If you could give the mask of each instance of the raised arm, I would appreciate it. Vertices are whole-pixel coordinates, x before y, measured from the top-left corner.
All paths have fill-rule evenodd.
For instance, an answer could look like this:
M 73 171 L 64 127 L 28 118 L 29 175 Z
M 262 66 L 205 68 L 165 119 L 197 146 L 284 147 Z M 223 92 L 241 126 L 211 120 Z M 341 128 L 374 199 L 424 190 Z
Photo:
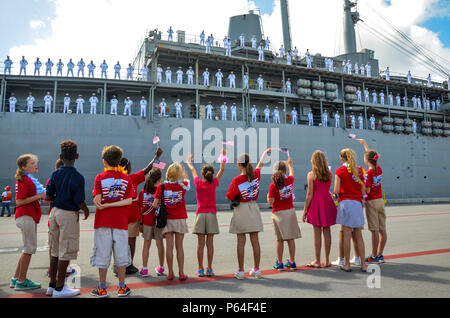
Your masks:
M 149 164 L 148 164 L 146 168 L 143 169 L 146 176 L 147 173 L 148 174 L 153 167 L 153 165 L 154 161 L 160 158 L 163 152 L 163 151 L 159 146 L 155 153 L 153 158 Z
M 195 168 L 192 164 L 193 158 L 193 153 L 191 153 L 187 156 L 186 163 L 187 165 L 192 174 L 194 179 L 197 177 L 198 177 L 198 175 Z
M 218 172 L 216 176 L 216 177 L 220 183 L 220 180 L 223 175 L 225 168 L 226 163 L 223 160 L 220 164 L 220 167 Z M 222 150 L 222 155 L 225 156 L 226 156 L 226 149 L 224 146 Z
M 365 151 L 368 151 L 369 149 L 369 148 L 365 139 L 357 139 L 364 147 Z
M 261 169 L 264 165 L 264 164 L 267 154 L 270 154 L 272 152 L 272 148 L 267 148 L 269 149 L 265 150 L 261 157 L 261 158 L 256 168 L 257 169 Z
M 291 157 L 289 157 L 288 160 L 289 175 L 293 177 L 294 177 L 294 174 L 293 161 Z

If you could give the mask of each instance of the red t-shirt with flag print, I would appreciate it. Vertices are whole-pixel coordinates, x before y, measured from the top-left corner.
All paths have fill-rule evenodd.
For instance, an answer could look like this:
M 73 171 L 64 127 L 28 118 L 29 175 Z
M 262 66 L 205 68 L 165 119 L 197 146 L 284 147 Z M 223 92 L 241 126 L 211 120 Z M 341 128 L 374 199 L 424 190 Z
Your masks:
M 146 193 L 144 189 L 142 189 L 139 195 L 139 204 L 141 212 L 143 225 L 150 226 L 156 226 L 156 209 L 152 206 L 155 198 L 155 194 L 147 193 Z
M 289 210 L 294 208 L 293 203 L 293 190 L 294 176 L 288 176 L 285 180 L 285 185 L 282 189 L 278 189 L 274 183 L 271 183 L 269 187 L 269 193 L 268 198 L 275 198 L 272 208 L 273 213 L 280 211 Z
M 335 173 L 340 179 L 340 188 L 338 201 L 340 202 L 344 200 L 351 200 L 360 201 L 362 204 L 363 196 L 361 190 L 361 184 L 357 182 L 353 179 L 353 174 L 348 171 L 347 167 L 344 165 L 337 169 Z M 361 167 L 359 167 L 358 170 L 359 177 L 362 182 L 364 182 L 364 177 L 363 172 Z
M 255 201 L 258 199 L 260 187 L 260 169 L 255 169 L 254 172 L 255 179 L 250 182 L 247 175 L 240 175 L 234 178 L 231 183 L 226 196 L 232 202 L 238 195 L 240 202 L 244 202 Z
M 188 219 L 187 214 L 185 200 L 185 195 L 190 186 L 188 180 L 179 183 L 166 181 L 164 183 L 164 195 L 162 192 L 161 184 L 157 189 L 155 194 L 155 198 L 161 200 L 164 196 L 164 202 L 166 210 L 167 215 L 167 219 L 171 220 L 182 219 Z
M 129 223 L 133 223 L 138 222 L 141 218 L 140 208 L 138 200 L 139 200 L 138 195 L 138 186 L 145 181 L 145 172 L 142 170 L 140 171 L 130 175 L 129 176 L 131 180 L 132 188 L 132 199 L 133 199 L 132 203 L 128 208 L 129 212 L 128 217 L 128 221 Z
M 132 197 L 132 183 L 129 176 L 120 172 L 114 171 L 107 171 L 96 176 L 94 184 L 93 196 L 100 195 L 102 196 L 102 204 L 118 202 Z M 101 210 L 96 209 L 94 224 L 95 229 L 104 227 L 124 230 L 128 230 L 128 214 L 129 206 L 123 206 L 121 207 L 114 207 Z
M 382 179 L 382 174 L 383 172 L 380 166 L 377 165 L 377 172 L 376 174 L 374 169 L 369 169 L 367 172 L 367 180 L 365 184 L 367 188 L 370 188 L 370 192 L 366 200 L 370 200 L 381 199 L 383 198 L 381 183 Z
M 18 198 L 19 199 L 25 199 L 37 195 L 36 187 L 32 180 L 24 175 L 22 181 L 17 181 L 15 185 L 16 197 L 16 202 Z M 39 223 L 42 213 L 41 211 L 40 200 L 36 200 L 28 204 L 18 207 L 16 207 L 15 212 L 15 219 L 16 219 L 25 215 L 32 217 L 36 223 Z

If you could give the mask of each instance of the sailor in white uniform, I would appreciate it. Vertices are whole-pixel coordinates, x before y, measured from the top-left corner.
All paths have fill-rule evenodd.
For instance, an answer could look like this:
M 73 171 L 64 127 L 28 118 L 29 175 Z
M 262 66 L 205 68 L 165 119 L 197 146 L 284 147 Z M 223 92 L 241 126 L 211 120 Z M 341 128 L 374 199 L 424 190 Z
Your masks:
M 173 41 L 173 34 L 174 32 L 171 26 L 170 27 L 168 31 L 167 30 L 168 34 L 168 41 Z
M 286 57 L 287 61 L 287 65 L 292 65 L 292 55 L 291 51 L 288 51 Z
M 241 34 L 240 39 L 240 47 L 245 47 L 245 35 L 243 34 Z
M 235 103 L 234 102 L 230 108 L 231 112 L 231 120 L 233 121 L 237 121 L 237 107 Z
M 370 94 L 368 88 L 365 88 L 364 94 L 365 98 L 365 103 L 370 103 L 370 99 L 369 98 Z
M 280 118 L 279 113 L 278 106 L 276 106 L 274 111 L 273 114 L 273 119 L 275 124 L 280 124 Z
M 322 115 L 322 123 L 323 127 L 328 127 L 328 115 L 327 110 L 324 110 L 324 113 Z
M 58 75 L 62 77 L 62 72 L 64 65 L 64 64 L 60 58 L 59 61 L 56 66 L 57 68 L 57 77 Z
M 200 45 L 205 46 L 205 34 L 203 30 L 202 33 L 200 35 Z
M 78 69 L 77 77 L 80 77 L 80 72 L 82 75 L 83 78 L 84 76 L 84 71 L 85 63 L 81 57 L 81 60 L 77 63 Z
M 214 37 L 212 33 L 210 36 L 210 41 L 211 47 L 214 47 Z
M 292 125 L 297 125 L 298 123 L 298 113 L 295 106 L 294 108 L 293 106 L 293 110 L 291 112 L 291 116 L 292 122 L 291 120 Z
M 192 66 L 189 66 L 189 68 L 186 73 L 187 75 L 188 81 L 188 85 L 194 85 L 194 76 L 195 72 L 193 71 Z
M 410 71 L 408 71 L 407 78 L 408 83 L 411 84 L 412 82 L 412 76 Z
M 390 81 L 390 72 L 389 67 L 387 67 L 385 73 L 387 82 L 388 81 Z
M 307 68 L 312 68 L 312 59 L 311 55 L 309 51 L 309 50 L 308 48 L 306 53 L 305 53 L 307 65 Z
M 22 75 L 22 71 L 26 77 L 26 68 L 28 64 L 28 63 L 25 59 L 25 57 L 23 56 L 21 61 L 20 62 L 20 71 L 19 75 Z
M 48 93 L 44 96 L 44 113 L 51 113 L 52 111 L 51 106 L 53 101 L 53 97 L 50 94 L 50 92 L 46 92 Z
M 356 62 L 354 66 L 354 71 L 357 76 L 359 73 L 359 66 L 357 62 Z
M 279 50 L 280 52 L 280 58 L 281 58 L 283 59 L 285 55 L 285 49 L 283 45 L 282 44 Z
M 343 74 L 344 73 L 348 72 L 347 71 L 347 62 L 344 60 L 342 63 Z
M 144 65 L 141 70 L 142 78 L 143 81 L 148 81 L 148 76 L 149 70 L 147 66 L 145 65 Z
M 392 92 L 390 92 L 388 96 L 389 105 L 392 106 L 394 105 L 394 102 Z
M 67 76 L 68 78 L 70 73 L 71 74 L 73 78 L 74 76 L 73 70 L 75 66 L 75 65 L 72 60 L 71 58 L 67 65 L 68 70 L 67 71 Z
M 203 85 L 206 86 L 210 86 L 210 74 L 208 69 L 207 67 L 203 73 L 203 78 L 204 80 Z
M 447 81 L 447 90 L 450 90 L 450 75 Z
M 362 102 L 362 93 L 360 87 L 358 87 L 356 93 L 357 97 L 357 101 L 360 102 Z
M 99 101 L 98 98 L 95 93 L 93 93 L 89 100 L 90 104 L 90 113 L 91 115 L 95 115 L 96 113 L 96 108 Z
M 259 57 L 258 58 L 259 61 L 264 61 L 264 48 L 261 44 L 258 48 Z
M 217 73 L 215 74 L 216 80 L 216 86 L 218 87 L 222 87 L 223 85 L 222 86 L 222 81 L 224 76 L 222 72 L 221 73 L 221 69 L 218 69 Z
M 110 110 L 110 114 L 113 115 L 117 115 L 117 107 L 119 102 L 114 94 L 113 97 L 110 101 L 111 108 Z
M 334 72 L 334 60 L 335 59 L 331 58 L 329 60 L 329 70 L 330 72 Z
M 231 57 L 232 53 L 231 55 L 232 47 L 232 43 L 231 39 L 228 38 L 227 41 L 226 48 L 225 46 L 226 52 L 226 56 Z
M 114 67 L 115 72 L 114 79 L 117 79 L 117 77 L 120 81 L 121 77 L 120 76 L 121 66 L 119 62 L 119 60 L 116 65 Z
M 46 63 L 46 76 L 52 76 L 52 69 L 54 65 L 55 64 L 51 61 L 50 57 Z
M 92 60 L 91 59 L 90 65 L 89 63 L 87 67 L 88 69 L 88 77 L 90 78 L 94 78 L 94 71 L 96 67 L 96 66 Z
M 35 66 L 34 73 L 34 75 L 35 77 L 37 72 L 38 76 L 40 76 L 40 69 L 42 65 L 42 63 L 39 59 L 38 57 L 34 64 Z
M 289 77 L 288 80 L 286 82 L 286 93 L 291 94 L 292 92 L 292 84 Z
M 414 109 L 418 108 L 417 107 L 417 99 L 415 94 L 412 98 L 413 106 Z
M 422 109 L 422 103 L 420 97 L 418 97 L 416 101 L 417 101 L 417 109 Z
M 177 99 L 176 103 L 174 104 L 176 111 L 176 118 L 181 118 L 179 119 L 183 118 L 182 113 L 182 108 L 183 106 L 181 102 L 180 103 L 180 99 Z
M 247 72 L 245 72 L 243 78 L 243 89 L 249 89 L 249 77 Z
M 70 109 L 70 105 L 71 99 L 69 94 L 67 93 L 66 93 L 63 101 L 63 105 L 64 105 L 63 109 L 63 113 L 68 113 Z
M 8 72 L 10 76 L 11 74 L 11 67 L 13 63 L 13 62 L 8 55 L 7 58 L 4 62 L 4 74 L 6 75 L 7 71 Z
M 339 111 L 336 111 L 334 118 L 335 120 L 335 128 L 340 128 L 340 118 Z
M 427 86 L 430 87 L 432 86 L 431 78 L 431 74 L 429 74 L 427 78 Z
M 83 100 L 81 93 L 79 96 L 78 94 L 78 99 L 76 101 L 77 106 L 76 113 L 77 114 L 83 114 L 84 112 L 84 102 L 85 104 L 84 98 Z
M 372 103 L 375 104 L 377 103 L 377 94 L 375 90 L 374 90 L 372 94 Z
M 352 64 L 350 60 L 348 60 L 347 65 L 347 73 L 348 75 L 352 75 L 352 68 L 353 68 Z
M 160 111 L 160 115 L 163 119 L 166 115 L 166 110 L 167 104 L 164 97 L 163 99 L 162 97 L 162 100 L 160 104 L 159 105 Z
M 428 98 L 427 96 L 426 103 L 427 110 L 431 110 L 431 106 L 430 108 L 431 105 L 429 96 Z
M 367 77 L 369 77 L 370 79 L 371 75 L 371 65 L 369 61 L 368 64 L 366 66 L 366 71 Z
M 296 60 L 298 59 L 299 51 L 297 47 L 295 45 L 294 51 L 293 49 L 294 56 Z
M 235 82 L 236 76 L 232 70 L 228 77 L 230 88 L 236 88 L 236 86 Z
M 257 47 L 257 40 L 255 35 L 254 34 L 251 40 L 252 46 L 252 48 L 256 49 Z
M 314 126 L 314 120 L 312 111 L 310 110 L 308 114 L 308 126 Z
M 268 105 L 267 104 L 265 110 L 264 108 L 265 119 L 265 123 L 270 123 L 270 109 Z
M 162 76 L 163 70 L 160 64 L 159 63 L 156 69 L 157 81 L 158 83 L 162 83 Z
M 383 90 L 382 89 L 379 95 L 380 99 L 380 104 L 384 105 L 385 103 L 385 95 Z
M 166 83 L 171 84 L 172 82 L 172 72 L 170 68 L 171 67 L 167 67 L 167 68 L 165 72 Z
M 100 64 L 101 72 L 101 78 L 107 79 L 107 72 L 108 66 L 105 59 L 101 65 Z
M 370 118 L 370 120 L 371 130 L 375 130 L 375 122 L 376 120 L 373 114 L 372 114 Z
M 403 98 L 404 107 L 408 107 L 408 98 L 406 94 Z
M 261 74 L 260 74 L 257 80 L 258 85 L 258 89 L 259 91 L 263 91 L 264 89 L 264 80 Z
M 130 63 L 127 69 L 127 80 L 133 80 L 133 76 L 134 68 Z
M 431 107 L 432 105 L 431 110 L 436 111 L 436 104 L 434 100 L 432 101 L 431 102 Z
M 212 112 L 213 108 L 212 103 L 213 102 L 209 101 L 208 105 L 205 106 L 206 110 L 206 119 L 208 120 L 212 120 Z
M 223 121 L 227 120 L 227 111 L 228 107 L 225 101 L 224 104 L 220 107 L 221 111 L 221 120 Z
M 133 102 L 130 97 L 127 97 L 124 102 L 124 112 L 123 114 L 125 117 L 128 112 L 128 116 L 131 116 L 131 108 L 133 104 Z
M 204 51 L 208 54 L 212 53 L 211 52 L 211 47 L 212 45 L 210 36 L 209 35 L 206 41 L 206 51 Z
M 27 112 L 33 112 L 33 110 L 35 99 L 32 95 L 31 91 L 29 94 L 29 95 L 26 100 L 27 104 Z
M 145 97 L 146 96 L 142 96 L 140 103 L 140 114 L 141 118 L 145 118 L 146 116 L 147 101 Z
M 353 113 L 352 112 L 350 116 L 351 120 L 351 127 L 352 129 L 356 129 L 356 119 Z
M 269 39 L 269 37 L 267 37 L 265 41 L 265 48 L 266 50 L 270 50 L 270 43 L 271 43 Z
M 412 125 L 413 133 L 416 134 L 417 132 L 417 124 L 416 119 L 414 119 Z
M 257 122 L 257 115 L 258 109 L 257 111 L 256 105 L 253 105 L 252 109 L 251 107 L 252 122 Z
M 359 125 L 359 129 L 362 130 L 364 129 L 363 120 L 364 120 L 362 115 L 361 113 L 358 117 Z
M 396 105 L 397 107 L 401 107 L 401 99 L 400 94 L 397 94 L 396 99 Z
M 436 110 L 439 111 L 440 111 L 440 107 L 441 101 L 439 97 L 436 101 Z
M 15 97 L 15 93 L 12 92 L 10 97 L 8 101 L 9 101 L 9 110 L 12 114 L 13 113 L 15 112 L 15 106 L 17 102 L 17 98 Z
M 180 66 L 177 71 L 176 73 L 177 77 L 177 84 L 179 85 L 183 84 L 183 77 L 184 73 L 181 66 Z
M 365 75 L 365 69 L 366 69 L 364 64 L 361 64 L 360 69 L 360 73 L 361 75 Z

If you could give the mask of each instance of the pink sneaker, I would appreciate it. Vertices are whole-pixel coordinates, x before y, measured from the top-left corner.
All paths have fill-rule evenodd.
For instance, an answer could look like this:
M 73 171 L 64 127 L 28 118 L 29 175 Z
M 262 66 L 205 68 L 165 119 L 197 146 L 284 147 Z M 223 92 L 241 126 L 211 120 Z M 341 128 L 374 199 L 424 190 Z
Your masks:
M 147 277 L 149 276 L 148 269 L 143 269 L 145 268 L 141 269 L 140 274 L 142 277 Z
M 156 274 L 159 276 L 163 276 L 164 274 L 165 269 L 164 268 L 163 266 L 158 266 L 160 267 L 156 267 L 155 270 Z

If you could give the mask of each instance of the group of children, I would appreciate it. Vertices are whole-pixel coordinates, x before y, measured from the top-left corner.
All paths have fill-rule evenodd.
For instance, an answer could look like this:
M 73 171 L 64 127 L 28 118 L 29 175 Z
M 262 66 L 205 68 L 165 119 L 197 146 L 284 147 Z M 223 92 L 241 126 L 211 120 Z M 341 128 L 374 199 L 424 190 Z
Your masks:
M 140 276 L 149 277 L 148 259 L 151 241 L 155 240 L 158 251 L 159 265 L 155 270 L 158 276 L 164 275 L 166 260 L 168 269 L 167 280 L 174 280 L 174 247 L 178 266 L 178 277 L 182 282 L 188 278 L 184 271 L 183 235 L 188 233 L 185 193 L 190 190 L 190 179 L 182 163 L 172 163 L 163 177 L 163 171 L 153 166 L 164 152 L 159 148 L 146 168 L 131 175 L 131 164 L 119 146 L 108 146 L 101 151 L 105 171 L 95 177 L 93 196 L 96 210 L 94 224 L 94 244 L 90 259 L 90 265 L 99 269 L 99 284 L 90 294 L 99 297 L 107 297 L 106 278 L 113 254 L 114 268 L 119 280 L 117 297 L 126 297 L 132 292 L 125 283 L 125 276 L 139 271 L 133 264 L 137 237 L 141 232 L 144 239 Z M 369 169 L 366 174 L 364 169 L 356 166 L 356 155 L 352 149 L 343 149 L 340 155 L 343 166 L 336 170 L 333 196 L 329 193 L 333 177 L 323 152 L 317 150 L 311 158 L 312 170 L 307 176 L 308 188 L 302 220 L 314 226 L 315 260 L 305 266 L 316 268 L 330 266 L 331 226 L 341 224 L 338 265 L 345 271 L 350 271 L 350 239 L 355 241 L 355 257 L 360 259 L 361 269 L 367 271 L 366 262 L 381 262 L 386 239 L 384 204 L 381 193 L 382 170 L 378 165 L 378 153 L 369 149 L 365 140 L 359 140 L 366 149 L 364 160 Z M 74 297 L 81 291 L 64 286 L 70 261 L 77 258 L 80 232 L 79 211 L 84 210 L 84 221 L 90 216 L 85 201 L 85 179 L 73 166 L 79 157 L 76 143 L 70 140 L 62 141 L 59 163 L 44 188 L 33 175 L 38 172 L 38 158 L 34 155 L 22 155 L 17 159 L 16 184 L 16 223 L 22 232 L 24 249 L 9 287 L 22 291 L 39 288 L 40 284 L 27 279 L 27 272 L 31 257 L 36 251 L 37 245 L 36 229 L 41 217 L 40 199 L 52 202 L 49 214 L 50 282 L 46 295 L 54 297 Z M 233 210 L 229 232 L 236 235 L 238 268 L 234 275 L 238 279 L 244 279 L 244 252 L 248 233 L 252 247 L 254 263 L 249 275 L 259 279 L 262 275 L 260 268 L 261 251 L 258 233 L 263 231 L 263 222 L 257 201 L 260 193 L 261 171 L 266 159 L 275 149 L 269 148 L 263 153 L 255 169 L 247 153 L 239 155 L 236 166 L 238 175 L 233 179 L 225 196 Z M 276 241 L 276 255 L 275 270 L 297 269 L 295 258 L 295 240 L 302 237 L 294 205 L 294 174 L 293 161 L 288 152 L 289 159 L 275 163 L 267 200 L 272 209 L 272 218 Z M 216 175 L 213 165 L 203 165 L 200 176 L 192 164 L 194 159 L 192 153 L 185 159 L 196 189 L 197 209 L 192 232 L 198 236 L 197 252 L 198 266 L 197 277 L 213 276 L 214 236 L 219 234 L 216 201 L 216 193 L 227 162 L 225 146 L 220 157 L 220 168 Z M 364 242 L 362 238 L 364 199 L 369 229 L 372 233 L 372 254 L 364 259 Z M 165 210 L 167 221 L 162 227 L 157 221 L 159 211 Z M 321 238 L 323 232 L 325 243 L 325 263 L 321 264 Z M 283 265 L 284 241 L 288 244 L 289 258 Z M 207 267 L 203 267 L 205 244 L 207 251 Z M 138 186 L 145 182 L 143 189 L 138 193 Z

